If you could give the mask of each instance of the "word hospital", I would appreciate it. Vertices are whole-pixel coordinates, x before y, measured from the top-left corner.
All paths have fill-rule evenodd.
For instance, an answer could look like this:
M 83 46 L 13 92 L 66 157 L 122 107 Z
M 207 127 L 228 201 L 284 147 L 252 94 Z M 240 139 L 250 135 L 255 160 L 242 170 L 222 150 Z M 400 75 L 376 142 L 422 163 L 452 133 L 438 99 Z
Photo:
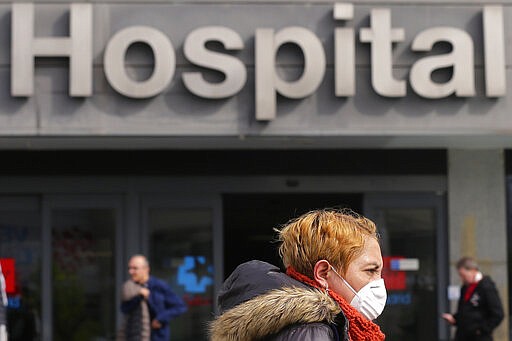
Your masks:
M 326 56 L 323 44 L 314 32 L 302 26 L 289 26 L 277 30 L 267 27 L 256 28 L 254 37 L 255 99 L 255 115 L 257 120 L 269 121 L 275 119 L 277 94 L 294 99 L 301 99 L 315 93 L 324 79 L 326 68 Z M 35 5 L 30 3 L 12 3 L 11 96 L 29 97 L 34 93 L 34 57 L 69 57 L 69 95 L 75 97 L 88 97 L 93 95 L 93 4 L 70 3 L 69 37 L 36 37 L 34 30 Z M 371 86 L 376 93 L 385 97 L 405 97 L 407 90 L 407 80 L 395 78 L 393 74 L 392 46 L 405 40 L 405 29 L 392 26 L 391 10 L 384 8 L 370 9 L 370 27 L 363 27 L 358 31 L 349 25 L 354 16 L 354 6 L 347 3 L 336 3 L 333 7 L 334 38 L 332 42 L 334 49 L 334 95 L 340 97 L 356 96 L 356 39 L 370 45 L 371 61 Z M 124 28 L 118 31 L 108 40 L 103 53 L 104 71 L 107 81 L 116 92 L 131 98 L 150 98 L 163 92 L 173 79 L 176 67 L 175 49 L 167 34 L 149 26 L 138 25 Z M 459 28 L 440 26 L 423 29 L 413 39 L 410 49 L 419 55 L 409 70 L 408 80 L 413 91 L 420 97 L 438 99 L 450 96 L 471 97 L 476 95 L 475 85 L 474 42 L 469 33 Z M 182 80 L 186 89 L 197 96 L 208 99 L 220 99 L 235 96 L 247 83 L 247 67 L 236 55 L 236 51 L 244 49 L 244 40 L 235 30 L 222 26 L 204 26 L 193 30 L 186 36 L 183 46 L 184 57 L 193 65 L 217 71 L 225 75 L 221 82 L 208 82 L 199 71 L 183 72 Z M 506 77 L 504 23 L 502 6 L 495 5 L 482 7 L 482 44 L 484 61 L 485 93 L 486 97 L 498 97 L 506 95 Z M 125 61 L 127 49 L 134 43 L 147 44 L 153 52 L 154 64 L 150 77 L 144 80 L 135 80 L 127 73 Z M 285 44 L 295 44 L 302 52 L 304 61 L 300 78 L 287 81 L 278 75 L 276 61 L 278 50 Z M 432 79 L 433 71 L 449 67 L 452 71 L 449 81 L 440 84 Z M 449 43 L 452 49 L 447 53 L 426 55 L 439 42 Z M 209 42 L 219 42 L 229 54 L 207 48 Z

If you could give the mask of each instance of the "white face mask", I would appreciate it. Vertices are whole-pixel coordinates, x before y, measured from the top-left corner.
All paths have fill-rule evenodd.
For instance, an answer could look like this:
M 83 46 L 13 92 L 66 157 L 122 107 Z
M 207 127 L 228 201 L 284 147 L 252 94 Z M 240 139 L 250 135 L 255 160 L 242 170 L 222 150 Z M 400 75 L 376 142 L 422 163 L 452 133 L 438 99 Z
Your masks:
M 353 288 L 331 265 L 332 269 L 340 278 L 355 295 L 350 304 L 364 316 L 369 320 L 374 320 L 383 312 L 387 298 L 387 294 L 384 281 L 382 278 L 377 280 L 371 281 L 357 292 Z

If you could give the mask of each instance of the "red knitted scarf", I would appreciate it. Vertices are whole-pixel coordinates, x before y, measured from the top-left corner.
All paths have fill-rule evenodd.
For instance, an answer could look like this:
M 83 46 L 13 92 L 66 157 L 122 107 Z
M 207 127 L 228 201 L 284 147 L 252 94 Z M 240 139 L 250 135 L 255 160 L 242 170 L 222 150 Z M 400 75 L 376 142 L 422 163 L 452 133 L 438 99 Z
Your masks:
M 351 341 L 382 341 L 386 338 L 378 325 L 368 320 L 349 304 L 339 295 L 332 291 L 328 291 L 329 295 L 338 303 L 349 323 L 349 335 Z M 298 272 L 293 267 L 288 267 L 286 274 L 299 281 L 316 288 L 321 289 L 321 287 L 317 282 Z

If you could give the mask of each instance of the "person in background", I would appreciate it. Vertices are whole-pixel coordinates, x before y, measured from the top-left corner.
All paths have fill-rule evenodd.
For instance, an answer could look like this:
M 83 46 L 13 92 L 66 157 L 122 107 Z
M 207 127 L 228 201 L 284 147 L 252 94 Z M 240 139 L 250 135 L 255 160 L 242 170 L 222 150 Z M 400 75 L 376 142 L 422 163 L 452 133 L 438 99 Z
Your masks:
M 121 310 L 125 317 L 124 325 L 118 336 L 118 340 L 133 341 L 168 341 L 170 338 L 169 320 L 183 314 L 187 309 L 183 300 L 174 293 L 166 282 L 150 275 L 150 268 L 149 263 L 146 257 L 142 255 L 134 255 L 129 259 L 128 271 L 131 278 L 123 284 L 122 295 Z
M 8 301 L 6 292 L 5 279 L 3 274 L 1 264 L 0 267 L 0 341 L 7 341 L 8 337 L 7 336 L 7 309 Z
M 463 257 L 457 262 L 456 267 L 463 284 L 458 304 L 458 308 L 456 314 L 443 314 L 442 317 L 451 324 L 457 327 L 455 341 L 492 341 L 492 331 L 500 324 L 504 317 L 504 313 L 497 289 L 494 283 L 489 276 L 483 276 L 476 261 L 469 257 Z
M 224 283 L 218 296 L 220 316 L 210 324 L 210 336 L 212 341 L 254 341 L 383 341 L 385 337 L 378 325 L 373 322 L 383 311 L 387 296 L 384 282 L 381 277 L 383 262 L 375 224 L 368 219 L 347 210 L 322 209 L 307 213 L 289 222 L 279 232 L 280 247 L 279 252 L 287 271 L 282 273 L 279 268 L 267 263 L 255 260 L 239 265 Z

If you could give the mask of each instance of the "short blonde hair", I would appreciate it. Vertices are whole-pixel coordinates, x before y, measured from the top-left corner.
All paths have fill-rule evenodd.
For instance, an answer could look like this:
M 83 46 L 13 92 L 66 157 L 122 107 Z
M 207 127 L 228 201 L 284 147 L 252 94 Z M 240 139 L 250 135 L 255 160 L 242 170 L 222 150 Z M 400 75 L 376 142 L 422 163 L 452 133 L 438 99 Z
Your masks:
M 279 248 L 279 253 L 285 266 L 290 266 L 299 272 L 312 278 L 315 264 L 320 260 L 327 260 L 345 275 L 349 265 L 358 254 L 362 251 L 367 237 L 378 239 L 376 227 L 372 221 L 347 209 L 323 209 L 308 212 L 289 222 L 278 231 L 278 239 L 281 244 Z

